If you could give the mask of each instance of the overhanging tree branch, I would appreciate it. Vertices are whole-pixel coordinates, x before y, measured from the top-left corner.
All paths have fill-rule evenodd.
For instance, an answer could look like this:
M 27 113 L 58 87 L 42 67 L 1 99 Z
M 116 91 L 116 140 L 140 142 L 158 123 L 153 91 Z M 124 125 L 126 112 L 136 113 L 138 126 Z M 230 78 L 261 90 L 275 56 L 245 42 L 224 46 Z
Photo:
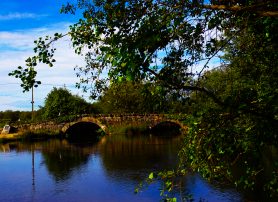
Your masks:
M 204 87 L 193 86 L 185 85 L 178 84 L 171 80 L 166 82 L 164 79 L 160 79 L 160 75 L 153 70 L 147 67 L 144 67 L 144 70 L 149 72 L 154 75 L 157 79 L 161 81 L 167 86 L 171 88 L 178 89 L 193 91 L 197 91 L 205 93 L 207 95 L 215 101 L 215 103 L 216 103 L 221 106 L 224 106 L 225 104 L 221 99 L 216 96 L 213 92 L 208 89 Z
M 233 11 L 238 12 L 243 11 L 247 11 L 256 13 L 260 15 L 260 16 L 277 17 L 278 17 L 278 11 L 276 10 L 262 10 L 265 9 L 261 7 L 264 5 L 267 5 L 267 3 L 263 3 L 265 4 L 259 4 L 252 6 L 242 6 L 236 5 L 232 6 L 220 5 L 203 5 L 202 8 L 214 10 L 218 10 Z

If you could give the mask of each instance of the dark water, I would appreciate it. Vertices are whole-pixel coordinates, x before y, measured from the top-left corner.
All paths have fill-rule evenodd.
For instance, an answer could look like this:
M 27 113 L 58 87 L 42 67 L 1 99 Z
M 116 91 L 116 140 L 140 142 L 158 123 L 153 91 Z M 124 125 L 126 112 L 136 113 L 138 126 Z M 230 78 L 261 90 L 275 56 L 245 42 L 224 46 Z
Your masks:
M 44 142 L 0 144 L 0 201 L 114 201 L 161 201 L 160 190 L 162 182 L 156 182 L 141 190 L 138 194 L 134 194 L 134 191 L 139 182 L 145 179 L 151 171 L 165 170 L 173 168 L 177 161 L 177 154 L 178 146 L 181 140 L 180 138 L 167 139 L 163 138 L 148 136 L 135 136 L 115 135 L 106 137 L 97 144 L 91 145 L 81 145 L 71 144 L 64 140 L 52 140 Z M 196 174 L 189 174 L 183 179 L 182 188 L 175 189 L 175 195 L 180 202 L 183 196 L 191 193 L 195 201 L 242 201 L 242 196 L 234 190 L 227 188 L 212 186 L 202 179 Z

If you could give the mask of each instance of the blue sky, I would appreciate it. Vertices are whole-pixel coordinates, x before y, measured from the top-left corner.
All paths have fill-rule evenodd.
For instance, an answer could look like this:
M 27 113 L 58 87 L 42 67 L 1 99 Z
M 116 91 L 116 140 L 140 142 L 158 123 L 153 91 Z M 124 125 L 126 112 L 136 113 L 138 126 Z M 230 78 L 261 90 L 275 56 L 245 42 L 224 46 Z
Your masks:
M 0 11 L 0 111 L 11 110 L 31 110 L 31 92 L 23 93 L 20 87 L 20 80 L 13 77 L 9 77 L 8 73 L 16 69 L 19 65 L 23 66 L 26 58 L 32 56 L 34 46 L 33 41 L 42 36 L 54 34 L 55 32 L 63 33 L 67 32 L 68 26 L 76 21 L 76 16 L 61 14 L 59 12 L 62 4 L 68 2 L 65 0 L 0 0 Z M 38 80 L 42 81 L 42 85 L 35 89 L 34 95 L 35 99 L 35 109 L 43 105 L 45 98 L 52 88 L 65 86 L 70 89 L 72 93 L 82 95 L 86 98 L 89 97 L 81 91 L 74 88 L 75 84 L 78 80 L 75 75 L 73 68 L 78 64 L 83 65 L 83 59 L 79 56 L 75 55 L 71 47 L 69 39 L 64 39 L 54 45 L 58 48 L 56 56 L 57 62 L 54 67 L 50 68 L 44 65 L 38 65 Z

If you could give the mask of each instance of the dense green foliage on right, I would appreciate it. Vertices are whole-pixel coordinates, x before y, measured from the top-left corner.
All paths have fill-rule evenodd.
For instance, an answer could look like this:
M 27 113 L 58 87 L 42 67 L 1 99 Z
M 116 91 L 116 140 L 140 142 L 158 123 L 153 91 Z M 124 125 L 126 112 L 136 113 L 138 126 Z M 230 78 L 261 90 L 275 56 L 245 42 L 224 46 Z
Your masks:
M 215 94 L 224 102 L 220 105 L 216 104 L 204 94 L 200 93 L 192 93 L 192 100 L 195 100 L 193 114 L 189 120 L 190 128 L 185 140 L 186 144 L 181 153 L 182 158 L 185 164 L 190 165 L 193 170 L 200 172 L 203 176 L 209 179 L 228 180 L 238 186 L 246 189 L 258 191 L 263 190 L 266 194 L 272 196 L 274 200 L 278 195 L 278 87 L 278 43 L 277 45 L 278 34 L 277 29 L 278 23 L 278 19 L 257 17 L 253 16 L 251 20 L 244 22 L 242 18 L 238 18 L 236 22 L 240 27 L 243 22 L 247 28 L 241 30 L 240 35 L 235 36 L 230 45 L 225 50 L 225 54 L 222 59 L 227 63 L 220 68 L 206 72 L 200 82 L 201 85 L 214 90 Z M 231 35 L 238 30 L 229 30 L 224 34 Z

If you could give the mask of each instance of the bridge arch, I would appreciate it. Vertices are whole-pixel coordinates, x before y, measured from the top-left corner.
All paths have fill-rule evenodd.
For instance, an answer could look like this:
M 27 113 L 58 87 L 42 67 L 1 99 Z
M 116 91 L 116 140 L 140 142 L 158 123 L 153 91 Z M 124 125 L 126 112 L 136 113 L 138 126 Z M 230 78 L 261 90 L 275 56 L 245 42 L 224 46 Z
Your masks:
M 61 130 L 63 133 L 67 133 L 69 128 L 70 128 L 74 125 L 81 122 L 86 123 L 91 123 L 96 125 L 106 133 L 108 133 L 108 131 L 107 126 L 102 123 L 97 119 L 93 117 L 82 117 L 82 118 L 76 121 L 72 122 L 66 123 Z
M 155 135 L 162 136 L 171 134 L 172 135 L 179 135 L 186 131 L 187 127 L 185 126 L 180 122 L 176 120 L 165 119 L 165 120 L 162 119 L 157 122 L 150 127 L 150 132 Z
M 98 120 L 92 117 L 83 117 L 78 120 L 73 122 L 67 123 L 63 126 L 62 131 L 70 141 L 76 142 L 83 141 L 95 141 L 99 140 L 100 137 L 108 133 L 107 127 Z
M 99 125 L 96 124 L 92 122 L 79 121 L 70 126 L 65 132 L 66 133 L 66 137 L 71 141 L 75 142 L 84 141 L 94 141 L 92 142 L 99 140 L 101 136 L 102 137 L 104 132 Z

